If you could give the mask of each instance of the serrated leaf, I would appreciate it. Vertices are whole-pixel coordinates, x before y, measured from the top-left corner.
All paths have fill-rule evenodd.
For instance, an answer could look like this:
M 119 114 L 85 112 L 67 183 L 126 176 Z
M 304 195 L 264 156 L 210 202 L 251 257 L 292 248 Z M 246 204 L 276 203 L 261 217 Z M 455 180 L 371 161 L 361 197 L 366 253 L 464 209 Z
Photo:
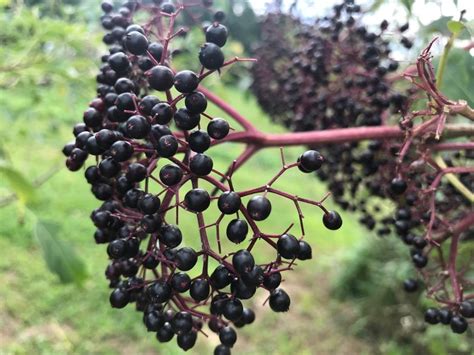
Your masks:
M 450 20 L 449 22 L 448 20 L 447 26 L 450 32 L 455 35 L 458 36 L 464 28 L 465 27 L 463 23 L 459 21 Z
M 26 179 L 22 173 L 10 166 L 3 162 L 0 162 L 0 174 L 7 180 L 9 185 L 12 190 L 16 195 L 20 202 L 24 204 L 28 204 L 34 202 L 36 198 L 36 191 L 34 186 Z
M 36 223 L 35 230 L 35 235 L 42 249 L 44 258 L 49 270 L 57 275 L 62 283 L 75 283 L 80 285 L 87 277 L 87 272 L 86 267 L 82 259 L 77 254 L 73 248 L 59 237 L 59 228 L 56 224 L 40 220 Z

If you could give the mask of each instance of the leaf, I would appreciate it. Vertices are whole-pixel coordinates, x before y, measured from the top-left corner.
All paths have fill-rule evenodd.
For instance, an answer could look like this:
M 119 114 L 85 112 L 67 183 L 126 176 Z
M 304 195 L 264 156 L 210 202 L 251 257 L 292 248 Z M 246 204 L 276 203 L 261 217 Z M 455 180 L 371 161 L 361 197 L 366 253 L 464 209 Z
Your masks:
M 13 191 L 17 196 L 19 200 L 22 204 L 28 204 L 34 202 L 36 198 L 36 191 L 34 186 L 26 179 L 22 173 L 12 167 L 8 165 L 4 162 L 0 162 L 0 174 L 4 176 Z
M 474 20 L 471 20 L 466 22 L 465 21 L 464 25 L 467 30 L 471 36 L 474 36 Z
M 87 278 L 87 271 L 84 263 L 71 246 L 59 238 L 59 227 L 54 223 L 38 220 L 35 227 L 35 234 L 43 251 L 43 255 L 49 270 L 57 275 L 62 283 L 69 283 L 73 282 L 79 285 Z
M 450 20 L 449 22 L 448 20 L 447 26 L 450 32 L 456 36 L 458 36 L 464 28 L 465 27 L 463 23 L 459 21 Z

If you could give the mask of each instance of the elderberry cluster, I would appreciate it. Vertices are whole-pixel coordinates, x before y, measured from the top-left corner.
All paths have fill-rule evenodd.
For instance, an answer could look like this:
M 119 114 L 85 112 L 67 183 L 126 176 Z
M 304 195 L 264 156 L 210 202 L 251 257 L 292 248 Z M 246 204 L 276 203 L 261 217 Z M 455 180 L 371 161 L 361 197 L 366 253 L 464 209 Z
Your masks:
M 406 24 L 390 32 L 388 21 L 383 21 L 377 29 L 373 30 L 363 24 L 363 13 L 359 5 L 348 0 L 334 7 L 331 15 L 316 19 L 314 23 L 309 24 L 282 12 L 269 13 L 263 18 L 261 43 L 255 52 L 258 61 L 252 68 L 254 82 L 252 87 L 260 105 L 276 121 L 295 131 L 305 131 L 364 126 L 379 126 L 388 122 L 392 113 L 403 113 L 407 110 L 410 92 L 402 93 L 395 88 L 393 77 L 399 66 L 398 62 L 392 59 L 390 46 L 397 36 L 407 48 L 411 46 L 410 41 L 401 34 L 409 28 Z M 318 172 L 318 177 L 327 182 L 336 202 L 343 208 L 361 213 L 360 221 L 370 230 L 377 229 L 380 235 L 387 235 L 390 231 L 391 211 L 385 211 L 383 203 L 373 199 L 369 204 L 366 198 L 368 189 L 375 196 L 385 197 L 386 191 L 377 174 L 390 162 L 390 156 L 380 152 L 383 142 L 373 141 L 369 145 L 349 142 L 318 147 L 328 162 Z
M 268 293 L 268 305 L 274 312 L 287 312 L 290 306 L 290 297 L 280 286 L 283 272 L 291 270 L 297 261 L 311 259 L 313 249 L 303 238 L 303 219 L 298 203 L 314 204 L 325 212 L 321 221 L 330 230 L 341 228 L 342 220 L 338 212 L 326 210 L 321 201 L 303 199 L 272 187 L 273 183 L 289 169 L 296 168 L 305 173 L 315 172 L 323 165 L 323 156 L 313 149 L 305 152 L 292 164 L 283 163 L 281 171 L 269 182 L 250 190 L 236 191 L 232 183 L 232 172 L 226 175 L 216 170 L 208 149 L 224 142 L 232 129 L 225 119 L 212 117 L 206 113 L 208 99 L 199 89 L 203 79 L 226 65 L 222 48 L 227 42 L 228 30 L 222 23 L 223 13 L 218 11 L 204 33 L 206 41 L 195 55 L 202 67 L 200 74 L 186 69 L 178 71 L 172 66 L 171 40 L 182 32 L 173 28 L 179 13 L 193 10 L 194 5 L 175 5 L 171 3 L 127 1 L 117 9 L 112 2 L 106 1 L 101 5 L 104 12 L 101 21 L 107 32 L 103 41 L 110 46 L 97 77 L 97 95 L 83 114 L 83 122 L 75 125 L 73 131 L 75 140 L 64 147 L 67 168 L 72 171 L 80 170 L 91 155 L 94 162 L 85 169 L 85 177 L 94 196 L 103 203 L 91 213 L 91 218 L 97 229 L 93 236 L 97 244 L 105 244 L 110 263 L 104 271 L 112 289 L 110 300 L 112 307 L 122 308 L 133 302 L 141 313 L 147 330 L 156 334 L 158 341 L 167 342 L 176 336 L 178 345 L 185 351 L 194 346 L 199 332 L 205 334 L 204 325 L 218 334 L 221 344 L 215 348 L 215 354 L 228 354 L 238 338 L 235 329 L 252 323 L 256 314 L 242 302 L 253 297 L 259 287 Z M 268 234 L 261 231 L 258 222 L 270 217 L 272 209 L 269 193 L 287 199 L 296 206 L 302 231 L 298 238 L 288 227 L 283 233 Z M 194 230 L 183 231 L 179 224 L 179 213 L 194 214 L 198 224 Z M 257 243 L 271 248 L 274 252 L 271 260 L 257 260 L 253 249 Z M 132 23 L 139 10 L 149 15 L 147 22 L 142 25 Z M 215 222 L 206 224 L 205 219 L 212 208 L 218 209 L 219 217 Z M 226 254 L 221 251 L 220 231 L 223 225 L 227 241 L 221 243 L 233 249 Z M 216 228 L 216 241 L 210 240 L 209 231 Z M 197 250 L 190 246 L 198 239 L 201 247 Z M 210 6 L 210 1 L 202 1 L 204 6 Z M 214 197 L 213 189 L 220 192 Z

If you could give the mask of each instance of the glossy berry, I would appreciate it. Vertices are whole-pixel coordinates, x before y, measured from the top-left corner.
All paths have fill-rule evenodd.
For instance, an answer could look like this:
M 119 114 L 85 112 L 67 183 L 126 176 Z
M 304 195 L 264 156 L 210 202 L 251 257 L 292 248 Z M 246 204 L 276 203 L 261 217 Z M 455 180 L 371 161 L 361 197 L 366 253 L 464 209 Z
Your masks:
M 243 313 L 243 306 L 240 300 L 236 298 L 235 298 L 228 300 L 225 304 L 223 309 L 223 313 L 224 317 L 231 321 L 235 321 L 242 317 Z
M 159 104 L 160 103 L 159 98 L 153 95 L 148 95 L 144 97 L 143 97 L 138 104 L 138 107 L 140 111 L 143 115 L 152 115 L 152 110 L 154 106 Z
M 158 124 L 164 125 L 169 123 L 173 117 L 174 112 L 172 108 L 168 103 L 164 102 L 160 102 L 153 106 L 150 112 L 150 114 Z
M 176 264 L 178 269 L 184 271 L 188 271 L 193 268 L 197 261 L 197 253 L 192 248 L 188 247 L 183 247 L 176 252 L 175 259 Z
M 224 345 L 221 344 L 215 347 L 213 354 L 216 355 L 231 355 L 231 351 L 230 348 Z
M 161 5 L 161 11 L 165 13 L 170 14 L 174 13 L 176 10 L 175 6 L 171 2 L 167 2 L 162 4 Z
M 234 329 L 230 327 L 227 326 L 220 329 L 219 334 L 219 339 L 222 344 L 229 347 L 232 347 L 235 343 L 237 339 L 237 335 Z
M 138 55 L 145 53 L 148 47 L 148 41 L 146 37 L 141 33 L 137 31 L 133 31 L 126 34 L 125 39 L 125 45 L 129 52 L 133 54 Z
M 214 288 L 219 289 L 225 288 L 227 286 L 231 283 L 232 279 L 231 275 L 228 269 L 223 265 L 219 265 L 213 272 L 210 277 L 211 282 Z
M 209 174 L 212 170 L 213 166 L 213 162 L 211 158 L 204 154 L 199 153 L 192 157 L 190 161 L 189 167 L 192 173 L 193 172 L 195 175 L 200 176 L 204 176 Z
M 156 149 L 158 153 L 161 157 L 169 158 L 176 154 L 176 153 L 178 149 L 178 142 L 176 138 L 172 135 L 166 135 L 159 138 L 159 139 L 156 146 Z
M 306 173 L 312 172 L 317 170 L 321 167 L 323 162 L 324 162 L 324 159 L 321 154 L 317 151 L 313 150 L 308 150 L 299 157 L 298 160 L 299 166 L 298 166 L 300 170 Z
M 162 281 L 156 281 L 148 287 L 147 292 L 147 293 L 151 300 L 158 303 L 162 303 L 167 302 L 170 298 L 172 294 L 172 292 L 171 288 L 166 282 Z
M 113 176 L 117 175 L 121 168 L 120 164 L 111 158 L 106 158 L 99 163 L 99 170 L 101 175 L 108 178 L 115 177 Z
M 265 220 L 269 216 L 271 212 L 272 207 L 270 201 L 266 197 L 262 196 L 253 196 L 249 201 L 247 205 L 247 209 L 249 214 L 251 218 L 257 221 Z
M 193 324 L 193 322 L 192 317 L 190 313 L 183 311 L 179 311 L 181 312 L 176 313 L 174 317 L 171 322 L 171 327 L 172 325 L 173 331 L 177 334 L 182 334 L 191 331 Z
M 162 65 L 157 65 L 151 69 L 146 73 L 150 87 L 156 90 L 161 91 L 165 91 L 169 90 L 173 87 L 174 83 L 174 77 L 173 72 L 169 68 Z
M 209 207 L 210 203 L 210 198 L 209 193 L 205 190 L 199 188 L 195 188 L 197 189 L 190 190 L 185 196 L 184 202 L 189 210 L 195 212 L 201 212 L 205 210 Z
M 205 43 L 201 48 L 199 54 L 199 59 L 201 63 L 206 69 L 213 70 L 219 69 L 224 63 L 224 55 L 222 51 L 219 46 L 213 43 Z
M 191 93 L 197 88 L 199 83 L 199 79 L 197 75 L 193 72 L 189 70 L 184 70 L 175 74 L 174 81 L 174 85 L 177 91 L 181 92 L 182 93 Z
M 400 178 L 395 178 L 391 181 L 390 185 L 390 189 L 392 193 L 396 195 L 400 195 L 404 193 L 406 191 L 407 187 L 406 181 Z
M 206 31 L 206 41 L 217 45 L 220 47 L 224 46 L 227 40 L 228 33 L 227 29 L 224 25 L 216 23 L 214 24 L 209 26 Z
M 451 310 L 444 308 L 445 309 L 441 309 L 438 311 L 439 319 L 441 323 L 446 325 L 450 324 L 453 314 Z
M 414 254 L 412 257 L 413 262 L 417 268 L 423 268 L 427 265 L 428 261 L 427 257 L 421 254 Z
M 126 125 L 126 132 L 128 137 L 132 138 L 141 139 L 147 136 L 149 132 L 151 127 L 146 118 L 142 116 L 138 115 L 134 115 L 127 120 Z
M 226 191 L 219 196 L 218 203 L 218 207 L 221 212 L 225 214 L 233 214 L 237 212 L 240 208 L 241 204 L 241 199 L 238 193 L 237 193 L 233 191 Z
M 162 55 L 164 49 L 162 44 L 157 42 L 151 42 L 148 47 L 148 51 L 157 62 L 160 62 Z
M 118 288 L 111 293 L 109 300 L 113 308 L 123 308 L 128 304 L 130 300 L 130 296 L 128 292 L 125 290 Z
M 147 175 L 147 170 L 145 166 L 139 163 L 133 163 L 129 165 L 128 170 L 126 174 L 126 177 L 129 181 L 134 182 L 139 182 L 145 179 Z
M 199 124 L 200 120 L 200 115 L 189 112 L 187 109 L 181 109 L 178 109 L 174 115 L 174 120 L 177 127 L 182 130 L 190 130 L 194 128 Z
M 166 322 L 163 326 L 159 328 L 156 334 L 157 340 L 160 342 L 165 343 L 163 342 L 168 342 L 173 338 L 174 334 L 174 333 L 170 324 L 171 323 Z
M 293 259 L 297 257 L 299 252 L 299 241 L 293 235 L 289 234 L 283 234 L 278 240 L 277 244 L 277 248 L 278 252 L 283 258 L 288 259 Z
M 185 99 L 185 105 L 189 112 L 199 114 L 203 113 L 206 110 L 207 106 L 207 100 L 204 94 L 198 91 L 197 92 L 193 92 L 187 95 Z
M 300 241 L 299 242 L 299 249 L 297 257 L 300 260 L 307 260 L 312 259 L 312 249 L 311 247 L 306 241 L 302 240 Z
M 339 229 L 342 225 L 342 219 L 337 211 L 329 211 L 323 215 L 323 223 L 325 227 L 331 230 L 335 230 Z
M 207 127 L 207 131 L 210 137 L 214 138 L 215 139 L 222 139 L 226 137 L 229 132 L 230 128 L 228 123 L 226 120 L 219 118 L 214 118 L 214 119 L 210 121 Z
M 245 240 L 249 230 L 248 225 L 246 221 L 241 219 L 235 219 L 230 222 L 229 223 L 226 229 L 226 234 L 228 239 L 234 243 L 238 244 Z
M 165 321 L 164 316 L 160 313 L 157 311 L 150 311 L 152 312 L 145 313 L 143 319 L 143 321 L 148 331 L 157 331 L 164 325 Z
M 190 149 L 197 153 L 202 153 L 206 151 L 210 146 L 211 141 L 210 136 L 206 132 L 199 130 L 198 130 L 191 133 L 188 138 L 188 142 Z
M 167 164 L 160 169 L 159 177 L 160 177 L 161 182 L 168 186 L 173 186 L 180 182 L 183 176 L 183 172 L 182 171 L 178 166 L 170 164 Z
M 287 293 L 283 290 L 279 288 L 272 291 L 271 291 L 269 300 L 269 304 L 272 310 L 276 312 L 285 312 L 289 310 L 290 302 L 290 298 Z
M 197 334 L 195 331 L 191 331 L 186 333 L 182 333 L 177 336 L 177 343 L 179 347 L 185 351 L 186 351 L 190 349 L 195 345 L 197 338 Z
M 130 67 L 130 62 L 127 55 L 122 52 L 118 52 L 113 54 L 108 58 L 108 63 L 113 70 L 119 73 L 122 73 L 127 71 Z
M 236 271 L 240 274 L 242 274 L 251 271 L 255 265 L 255 261 L 252 255 L 248 250 L 244 249 L 235 253 L 232 258 L 232 263 Z
M 190 296 L 195 300 L 199 302 L 204 300 L 209 296 L 210 292 L 210 287 L 209 283 L 207 279 L 201 279 L 199 278 L 192 281 L 190 288 Z
M 468 327 L 468 324 L 464 317 L 458 316 L 453 316 L 450 322 L 450 324 L 451 328 L 454 333 L 461 334 L 467 331 Z
M 470 301 L 463 301 L 460 305 L 459 311 L 462 316 L 468 318 L 474 318 L 474 303 Z
M 165 224 L 167 225 L 163 225 L 160 229 L 160 233 L 159 237 L 160 241 L 168 247 L 170 248 L 174 248 L 178 246 L 182 241 L 182 234 L 178 226 L 169 224 Z
M 440 319 L 439 318 L 439 313 L 437 309 L 433 308 L 428 308 L 425 312 L 424 318 L 427 323 L 431 324 L 435 324 L 439 323 Z
M 114 143 L 113 143 L 109 150 L 111 156 L 114 160 L 118 162 L 122 162 L 126 161 L 131 158 L 134 152 L 133 146 L 128 142 L 126 141 L 118 141 Z
M 403 286 L 405 291 L 410 293 L 415 292 L 418 290 L 418 281 L 413 279 L 406 279 L 405 281 L 404 279 Z
M 157 212 L 160 207 L 160 199 L 152 194 L 146 194 L 139 200 L 138 205 L 138 207 L 143 213 L 148 214 L 153 214 Z

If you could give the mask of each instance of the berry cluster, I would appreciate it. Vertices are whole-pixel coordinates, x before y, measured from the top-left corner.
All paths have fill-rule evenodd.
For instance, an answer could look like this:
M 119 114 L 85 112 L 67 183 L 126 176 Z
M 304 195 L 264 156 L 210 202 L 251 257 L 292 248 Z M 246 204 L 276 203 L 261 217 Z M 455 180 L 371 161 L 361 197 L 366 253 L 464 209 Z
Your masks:
M 85 169 L 85 177 L 95 197 L 104 203 L 92 212 L 91 218 L 97 229 L 93 237 L 98 244 L 106 244 L 110 263 L 105 272 L 111 288 L 110 303 L 114 308 L 122 308 L 133 302 L 143 314 L 143 321 L 148 331 L 154 332 L 159 342 L 167 342 L 176 336 L 178 345 L 184 350 L 193 348 L 199 332 L 205 334 L 204 324 L 218 334 L 221 344 L 215 348 L 215 354 L 228 354 L 238 337 L 233 327 L 241 327 L 253 322 L 256 314 L 242 302 L 253 297 L 259 287 L 267 292 L 269 307 L 276 312 L 287 312 L 290 306 L 290 297 L 280 286 L 283 272 L 293 269 L 296 260 L 306 260 L 312 257 L 312 247 L 304 240 L 303 216 L 300 207 L 302 203 L 315 205 L 324 212 L 322 222 L 330 230 L 340 229 L 343 221 L 337 212 L 327 210 L 323 205 L 324 199 L 316 201 L 295 196 L 274 187 L 274 183 L 289 170 L 296 168 L 305 173 L 313 172 L 322 167 L 324 159 L 318 151 L 310 150 L 302 154 L 297 162 L 286 164 L 282 151 L 282 168 L 272 179 L 261 186 L 245 191 L 235 190 L 232 181 L 233 169 L 224 174 L 216 170 L 208 150 L 226 141 L 233 130 L 225 119 L 212 117 L 206 113 L 208 99 L 200 86 L 203 79 L 225 66 L 241 60 L 237 58 L 226 62 L 221 47 L 225 45 L 228 36 L 221 11 L 215 14 L 214 21 L 205 31 L 206 43 L 202 45 L 197 56 L 202 68 L 200 73 L 173 68 L 170 52 L 171 40 L 183 31 L 174 31 L 177 15 L 198 5 L 175 5 L 171 3 L 127 1 L 116 11 L 113 3 L 106 1 L 102 3 L 102 25 L 108 31 L 103 41 L 110 46 L 97 77 L 97 95 L 83 114 L 83 123 L 76 124 L 73 131 L 75 140 L 64 147 L 67 167 L 73 172 L 82 168 L 90 155 L 94 157 L 94 163 Z M 257 223 L 270 217 L 272 210 L 270 194 L 286 199 L 294 205 L 300 222 L 301 234 L 292 231 L 293 224 L 281 233 L 273 234 L 264 233 Z M 183 213 L 194 215 L 197 224 L 192 236 L 181 229 L 178 218 Z M 257 243 L 270 247 L 273 251 L 271 260 L 258 260 L 253 250 Z M 149 16 L 144 25 L 133 24 L 132 20 L 140 10 Z M 214 222 L 206 224 L 205 219 L 211 209 L 217 210 L 219 217 Z M 200 240 L 200 249 L 191 248 L 193 238 Z M 216 243 L 209 239 L 210 229 L 215 229 Z M 220 242 L 222 225 L 228 242 Z M 233 249 L 224 254 L 221 244 Z M 203 1 L 202 6 L 210 6 L 209 1 Z
M 363 14 L 360 7 L 350 0 L 334 7 L 332 15 L 316 19 L 312 25 L 280 12 L 266 14 L 262 24 L 262 41 L 254 55 L 259 59 L 252 69 L 254 79 L 253 90 L 260 104 L 271 117 L 294 131 L 304 131 L 363 126 L 380 126 L 388 123 L 392 112 L 403 113 L 407 110 L 410 92 L 403 94 L 394 89 L 399 63 L 391 58 L 390 43 L 387 39 L 398 33 L 407 47 L 411 45 L 409 40 L 401 35 L 408 27 L 404 25 L 389 34 L 388 21 L 383 21 L 378 29 L 372 31 L 363 24 Z M 362 215 L 360 221 L 370 230 L 376 228 L 381 236 L 390 232 L 386 225 L 391 219 L 391 212 L 383 210 L 383 202 L 367 204 L 366 189 L 370 190 L 373 195 L 383 197 L 385 193 L 377 172 L 388 163 L 388 156 L 379 154 L 382 142 L 376 141 L 367 144 L 352 142 L 318 147 L 329 163 L 318 171 L 318 177 L 327 182 L 336 202 L 344 209 L 356 211 Z

